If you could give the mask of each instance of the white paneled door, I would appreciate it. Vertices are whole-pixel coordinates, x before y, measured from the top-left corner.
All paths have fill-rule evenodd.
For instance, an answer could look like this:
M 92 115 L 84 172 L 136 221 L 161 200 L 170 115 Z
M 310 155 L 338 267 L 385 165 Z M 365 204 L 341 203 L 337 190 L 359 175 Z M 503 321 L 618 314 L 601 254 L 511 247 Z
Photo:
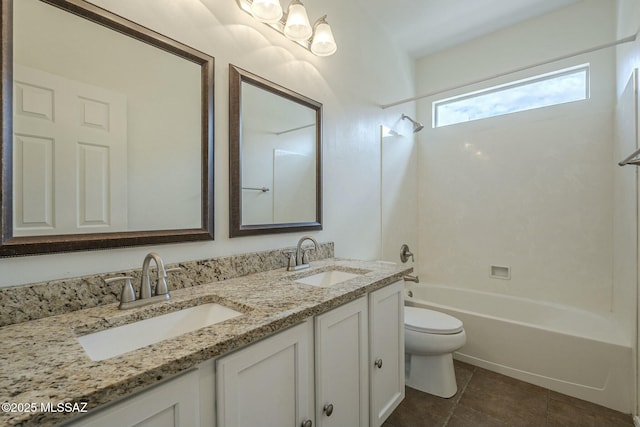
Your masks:
M 127 132 L 126 97 L 121 94 L 14 63 L 14 236 L 87 233 L 122 231 L 127 229 Z

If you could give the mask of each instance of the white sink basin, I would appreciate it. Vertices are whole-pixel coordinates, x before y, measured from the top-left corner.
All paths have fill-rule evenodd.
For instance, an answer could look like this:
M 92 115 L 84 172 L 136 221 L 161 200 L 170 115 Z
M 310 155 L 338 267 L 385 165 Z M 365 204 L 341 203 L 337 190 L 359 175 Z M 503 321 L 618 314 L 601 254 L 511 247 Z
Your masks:
M 108 329 L 82 336 L 77 338 L 90 358 L 95 361 L 105 360 L 134 350 L 208 326 L 242 315 L 242 313 L 216 303 L 209 303 L 188 308 L 129 324 Z
M 329 270 L 309 276 L 296 280 L 296 282 L 319 287 L 329 287 L 357 277 L 362 276 L 359 274 L 351 273 L 338 270 Z

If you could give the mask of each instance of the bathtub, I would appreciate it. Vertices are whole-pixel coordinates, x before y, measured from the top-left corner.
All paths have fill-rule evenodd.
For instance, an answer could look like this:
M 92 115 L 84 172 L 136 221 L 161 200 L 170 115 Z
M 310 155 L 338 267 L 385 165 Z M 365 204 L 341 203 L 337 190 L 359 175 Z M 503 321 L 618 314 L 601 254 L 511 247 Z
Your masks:
M 447 313 L 463 321 L 468 343 L 453 355 L 456 359 L 565 394 L 602 405 L 626 413 L 632 413 L 634 374 L 632 345 L 630 337 L 623 337 L 612 315 L 598 314 L 574 308 L 526 299 L 447 286 L 407 283 L 406 305 L 423 307 Z

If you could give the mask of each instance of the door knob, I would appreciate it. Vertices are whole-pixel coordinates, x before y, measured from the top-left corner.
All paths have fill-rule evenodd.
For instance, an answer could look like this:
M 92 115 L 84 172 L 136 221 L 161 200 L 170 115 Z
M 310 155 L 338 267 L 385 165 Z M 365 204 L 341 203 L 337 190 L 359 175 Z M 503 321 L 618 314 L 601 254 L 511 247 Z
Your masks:
M 311 420 L 308 420 L 304 421 L 301 425 L 301 427 L 312 427 L 312 425 L 313 425 Z
M 383 362 L 381 358 L 376 360 L 375 359 L 374 365 L 378 368 L 382 368 L 382 366 Z

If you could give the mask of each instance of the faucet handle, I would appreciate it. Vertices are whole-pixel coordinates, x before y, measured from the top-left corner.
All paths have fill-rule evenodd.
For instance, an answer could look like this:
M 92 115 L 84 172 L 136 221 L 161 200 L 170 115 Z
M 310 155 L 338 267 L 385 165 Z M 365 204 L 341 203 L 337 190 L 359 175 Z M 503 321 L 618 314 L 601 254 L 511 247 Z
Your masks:
M 295 252 L 293 251 L 283 251 L 283 254 L 288 257 L 287 271 L 291 271 L 295 270 L 296 262 L 295 256 Z
M 155 291 L 155 295 L 167 295 L 167 299 L 169 299 L 170 295 L 167 282 L 165 277 L 159 276 Z M 166 269 L 164 273 L 176 273 L 182 271 L 182 268 L 178 267 L 173 267 L 175 268 Z
M 160 277 L 156 286 L 156 295 L 169 295 L 169 291 L 167 282 L 165 277 Z M 182 267 L 172 267 L 174 268 L 167 269 L 166 268 L 165 273 L 169 274 L 170 273 L 178 273 L 182 271 Z
M 124 303 L 132 302 L 136 300 L 135 290 L 134 289 L 131 280 L 134 279 L 130 276 L 120 276 L 118 277 L 107 278 L 103 281 L 108 284 L 119 281 L 123 281 L 125 282 L 121 291 L 120 300 L 120 304 L 121 308 Z
M 313 248 L 309 248 L 303 249 L 303 253 L 302 262 L 304 264 L 309 264 L 310 260 L 309 257 L 309 253 L 310 251 L 314 251 L 315 253 L 315 248 L 311 247 Z
M 165 295 L 169 296 L 169 292 L 167 282 L 166 283 L 166 278 L 161 276 L 160 278 L 159 276 L 157 283 L 156 282 L 155 294 L 156 296 L 161 295 Z

